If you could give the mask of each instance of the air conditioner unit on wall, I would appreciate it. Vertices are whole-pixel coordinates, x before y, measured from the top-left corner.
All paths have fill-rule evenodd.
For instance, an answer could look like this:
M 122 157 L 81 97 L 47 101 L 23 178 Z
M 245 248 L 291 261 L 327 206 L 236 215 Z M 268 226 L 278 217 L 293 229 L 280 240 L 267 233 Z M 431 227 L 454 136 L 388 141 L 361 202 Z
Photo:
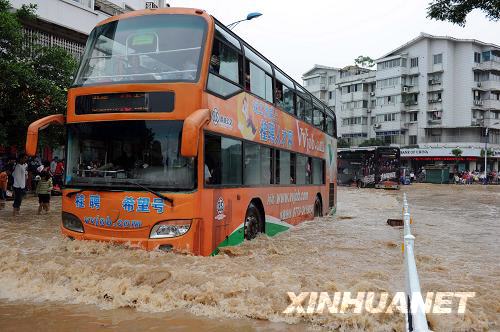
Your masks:
M 370 92 L 370 96 L 375 96 L 375 92 Z
M 380 123 L 376 123 L 372 126 L 375 128 L 380 128 L 381 126 L 381 124 Z
M 407 86 L 403 86 L 402 91 L 404 92 L 408 92 L 408 87 Z

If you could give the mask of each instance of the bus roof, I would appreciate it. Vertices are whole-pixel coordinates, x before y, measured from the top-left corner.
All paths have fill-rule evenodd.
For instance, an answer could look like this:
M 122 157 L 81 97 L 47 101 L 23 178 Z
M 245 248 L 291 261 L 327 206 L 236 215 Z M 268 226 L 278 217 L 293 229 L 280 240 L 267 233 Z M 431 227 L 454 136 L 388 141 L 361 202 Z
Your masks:
M 294 89 L 300 88 L 306 92 L 313 102 L 318 102 L 323 106 L 326 113 L 332 117 L 336 118 L 335 112 L 326 104 L 317 98 L 301 85 L 294 80 L 281 69 L 254 48 L 242 38 L 229 29 L 227 29 L 225 25 L 212 16 L 206 13 L 206 11 L 200 9 L 192 8 L 166 7 L 168 8 L 161 8 L 137 10 L 118 15 L 113 16 L 98 23 L 96 26 L 99 26 L 118 20 L 147 15 L 168 14 L 198 15 L 203 17 L 208 21 L 213 20 L 226 31 L 238 39 L 247 47 L 267 61 L 271 66 L 277 69 L 295 84 Z
M 145 9 L 132 11 L 110 17 L 100 22 L 95 26 L 103 25 L 113 21 L 135 17 L 148 15 L 167 14 L 175 14 L 194 15 L 198 15 L 204 17 L 207 21 L 211 21 L 211 16 L 207 14 L 204 10 L 193 8 L 167 7 L 168 8 L 163 8 Z

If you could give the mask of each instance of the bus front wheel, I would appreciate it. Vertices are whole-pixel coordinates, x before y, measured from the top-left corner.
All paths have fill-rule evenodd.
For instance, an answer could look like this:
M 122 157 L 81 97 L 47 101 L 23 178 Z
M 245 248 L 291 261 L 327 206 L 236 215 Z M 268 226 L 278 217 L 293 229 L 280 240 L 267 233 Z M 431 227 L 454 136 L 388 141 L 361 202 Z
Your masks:
M 314 217 L 321 217 L 322 215 L 322 206 L 321 199 L 317 195 L 314 205 Z
M 258 234 L 258 233 L 262 232 L 262 219 L 260 213 L 258 209 L 254 204 L 255 203 L 250 203 L 247 210 L 245 217 L 244 226 L 244 236 L 246 240 L 251 240 L 255 238 Z

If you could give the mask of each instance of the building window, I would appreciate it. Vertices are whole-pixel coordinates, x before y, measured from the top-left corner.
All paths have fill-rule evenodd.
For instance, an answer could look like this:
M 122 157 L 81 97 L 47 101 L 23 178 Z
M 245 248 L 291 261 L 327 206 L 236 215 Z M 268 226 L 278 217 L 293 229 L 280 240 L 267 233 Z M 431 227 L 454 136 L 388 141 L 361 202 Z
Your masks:
M 328 94 L 329 98 L 327 99 L 332 100 L 333 98 L 333 91 L 329 91 Z
M 398 59 L 389 60 L 377 63 L 377 69 L 380 70 L 387 69 L 400 66 L 401 61 L 402 60 L 398 58 Z M 406 66 L 406 63 L 405 64 Z
M 409 135 L 409 144 L 412 145 L 416 145 L 417 143 L 417 136 L 415 135 Z
M 413 112 L 411 113 L 410 114 L 410 122 L 416 122 L 418 119 L 418 114 L 417 112 Z
M 330 85 L 335 83 L 335 76 L 329 76 L 328 81 Z
M 442 53 L 438 54 L 433 55 L 433 64 L 441 64 L 442 62 Z
M 410 67 L 418 67 L 418 57 L 413 57 L 415 58 L 411 58 L 410 61 Z
M 480 63 L 481 61 L 481 53 L 477 52 L 474 52 L 474 62 L 476 63 Z

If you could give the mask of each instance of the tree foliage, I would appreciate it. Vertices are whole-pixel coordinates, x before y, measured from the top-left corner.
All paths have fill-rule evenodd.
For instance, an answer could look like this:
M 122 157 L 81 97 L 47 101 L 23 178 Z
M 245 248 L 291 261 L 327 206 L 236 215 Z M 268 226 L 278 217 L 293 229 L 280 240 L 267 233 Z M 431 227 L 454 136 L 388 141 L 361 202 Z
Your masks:
M 493 150 L 490 148 L 488 148 L 487 151 L 487 157 L 489 157 L 493 156 Z M 484 158 L 485 150 L 486 149 L 481 149 L 480 156 Z
M 366 140 L 359 145 L 360 147 L 375 146 L 383 146 L 386 144 L 381 139 L 373 138 L 368 139 L 370 140 Z
M 361 55 L 354 60 L 355 64 L 361 67 L 368 68 L 370 68 L 374 66 L 375 65 L 375 61 L 371 58 L 369 56 L 365 56 Z
M 427 9 L 427 17 L 433 19 L 443 21 L 447 21 L 460 26 L 465 26 L 466 21 L 466 17 L 473 9 L 479 9 L 485 12 L 487 18 L 493 21 L 498 21 L 500 18 L 500 0 L 433 0 Z
M 459 148 L 456 148 L 452 149 L 451 153 L 456 157 L 460 157 L 462 155 L 463 151 Z
M 338 138 L 337 143 L 337 147 L 340 148 L 346 148 L 350 147 L 350 145 L 348 141 L 342 138 Z
M 71 84 L 72 76 L 76 69 L 77 63 L 73 56 L 60 47 L 43 47 L 24 37 L 21 21 L 34 20 L 36 5 L 23 6 L 20 10 L 13 11 L 8 0 L 0 0 L 0 78 L 0 140 L 0 145 L 9 146 L 24 147 L 27 128 L 30 123 L 40 118 L 51 114 L 64 113 L 66 108 L 67 87 Z M 49 135 L 44 136 L 41 143 L 56 146 L 62 144 L 62 129 L 57 130 L 51 130 Z

